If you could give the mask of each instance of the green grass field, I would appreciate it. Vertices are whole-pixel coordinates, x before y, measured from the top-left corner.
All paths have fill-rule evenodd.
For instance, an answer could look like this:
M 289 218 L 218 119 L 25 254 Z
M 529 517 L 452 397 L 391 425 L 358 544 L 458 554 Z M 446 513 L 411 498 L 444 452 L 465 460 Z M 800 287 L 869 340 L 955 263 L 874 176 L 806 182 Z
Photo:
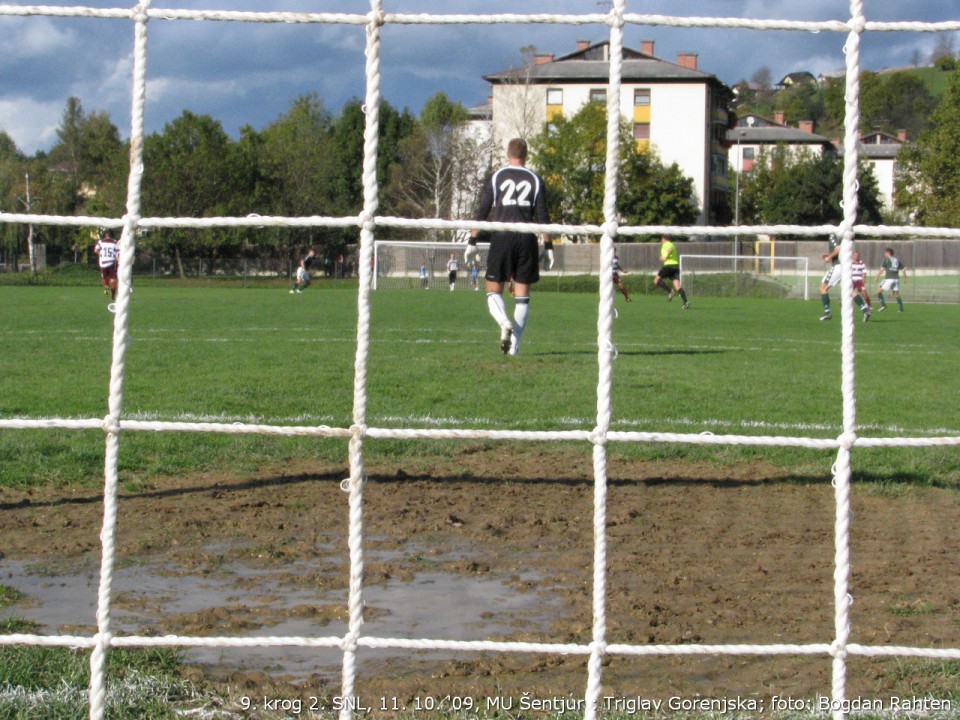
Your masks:
M 132 299 L 123 414 L 137 419 L 238 421 L 349 426 L 352 412 L 356 291 L 316 285 L 298 297 L 281 288 L 186 287 L 139 284 Z M 644 296 L 627 305 L 620 296 L 614 338 L 620 352 L 614 368 L 614 429 L 836 437 L 841 429 L 839 321 L 818 322 L 818 302 L 694 297 L 692 310 L 684 312 L 661 296 Z M 483 293 L 434 291 L 379 291 L 374 293 L 367 424 L 384 427 L 555 429 L 592 428 L 596 411 L 596 295 L 544 292 L 534 295 L 522 356 L 511 358 L 498 353 L 498 332 L 487 313 Z M 113 317 L 101 292 L 90 286 L 0 287 L 0 342 L 5 380 L 0 387 L 0 418 L 102 417 L 106 411 Z M 858 416 L 863 436 L 956 435 L 960 430 L 956 404 L 960 306 L 909 305 L 901 315 L 894 307 L 857 328 Z M 121 479 L 126 482 L 216 468 L 241 473 L 294 458 L 344 462 L 345 441 L 207 434 L 129 432 L 121 441 Z M 103 472 L 103 437 L 100 431 L 0 430 L 0 485 L 98 482 Z M 860 479 L 960 486 L 960 448 L 862 450 L 855 453 L 855 471 Z M 615 456 L 705 460 L 722 465 L 762 458 L 806 478 L 829 476 L 832 451 L 621 444 L 610 447 Z M 369 458 L 448 456 L 456 441 L 367 441 Z

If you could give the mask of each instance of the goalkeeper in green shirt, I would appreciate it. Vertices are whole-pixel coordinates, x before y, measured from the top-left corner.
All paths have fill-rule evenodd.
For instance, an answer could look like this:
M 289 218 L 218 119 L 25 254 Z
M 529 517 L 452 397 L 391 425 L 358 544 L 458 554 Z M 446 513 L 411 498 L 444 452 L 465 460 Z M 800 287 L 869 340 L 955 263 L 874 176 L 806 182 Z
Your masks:
M 681 285 L 679 269 L 679 256 L 674 243 L 665 235 L 661 240 L 660 257 L 662 265 L 654 277 L 654 284 L 664 290 L 668 295 L 668 301 L 672 300 L 675 294 L 679 294 L 683 302 L 682 309 L 689 309 L 690 305 L 685 292 Z M 665 280 L 672 280 L 672 288 L 666 284 Z

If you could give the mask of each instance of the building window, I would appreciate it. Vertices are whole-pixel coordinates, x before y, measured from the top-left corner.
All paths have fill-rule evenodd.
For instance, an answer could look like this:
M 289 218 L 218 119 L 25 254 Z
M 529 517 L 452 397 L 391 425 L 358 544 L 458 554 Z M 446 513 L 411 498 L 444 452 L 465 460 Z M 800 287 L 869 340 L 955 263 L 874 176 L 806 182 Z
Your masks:
M 650 106 L 650 89 L 635 89 L 634 94 L 634 106 Z
M 607 99 L 607 92 L 605 88 L 596 88 L 590 90 L 589 103 L 606 105 Z
M 742 155 L 741 172 L 749 172 L 753 169 L 755 158 L 755 148 L 751 147 L 746 147 L 742 149 Z
M 546 100 L 547 105 L 563 105 L 563 89 L 547 89 Z
M 718 143 L 722 144 L 726 142 L 726 138 L 728 130 L 728 125 L 724 122 L 715 122 L 713 125 L 713 140 Z
M 635 140 L 650 140 L 650 123 L 638 122 L 640 123 L 634 123 L 633 128 L 633 136 Z
M 711 173 L 715 175 L 725 175 L 727 172 L 727 159 L 725 155 L 721 153 L 711 153 Z

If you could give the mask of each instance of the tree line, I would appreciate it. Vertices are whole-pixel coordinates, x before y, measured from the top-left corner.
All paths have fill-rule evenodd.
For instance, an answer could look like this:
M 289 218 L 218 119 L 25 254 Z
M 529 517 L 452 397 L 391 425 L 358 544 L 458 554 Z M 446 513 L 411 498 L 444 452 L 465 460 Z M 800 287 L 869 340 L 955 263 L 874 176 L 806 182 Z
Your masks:
M 335 116 L 317 95 L 309 94 L 293 100 L 286 112 L 262 129 L 245 126 L 233 140 L 217 119 L 187 111 L 145 139 L 141 210 L 144 216 L 195 217 L 258 215 L 307 216 L 358 216 L 363 206 L 362 166 L 365 117 L 360 101 L 348 101 Z M 28 158 L 7 134 L 0 130 L 0 209 L 9 212 L 27 212 L 25 177 L 30 178 L 31 214 L 119 217 L 124 215 L 129 168 L 129 147 L 104 111 L 86 112 L 78 98 L 69 98 L 52 148 Z M 468 118 L 465 109 L 439 92 L 427 101 L 419 117 L 384 102 L 380 108 L 377 174 L 381 189 L 379 213 L 431 217 L 463 216 L 473 207 L 461 191 L 470 182 L 473 192 L 493 159 L 474 143 L 468 146 L 459 131 Z M 153 229 L 139 238 L 139 247 L 171 256 L 241 257 L 292 256 L 311 246 L 324 254 L 336 255 L 358 236 L 353 228 L 211 228 L 203 229 Z M 35 229 L 36 241 L 54 252 L 82 255 L 96 242 L 96 230 L 44 225 Z M 4 223 L 0 245 L 8 257 L 24 252 L 26 227 Z
M 261 130 L 246 125 L 233 140 L 217 119 L 188 111 L 145 138 L 142 213 L 148 216 L 206 217 L 256 214 L 291 216 L 353 216 L 361 212 L 364 111 L 358 100 L 348 102 L 334 115 L 314 93 L 294 99 L 286 111 Z M 382 103 L 377 175 L 381 188 L 379 214 L 408 217 L 472 218 L 480 181 L 502 158 L 497 148 L 465 131 L 468 111 L 439 92 L 428 100 L 418 116 Z M 129 148 L 105 111 L 86 112 L 78 98 L 68 99 L 53 148 L 27 157 L 6 133 L 0 130 L 0 209 L 6 212 L 121 217 L 125 212 Z M 960 71 L 950 71 L 950 86 L 930 112 L 924 111 L 915 138 L 902 149 L 895 197 L 904 217 L 926 225 L 960 226 Z M 587 104 L 573 117 L 556 119 L 531 138 L 531 165 L 547 179 L 553 221 L 572 224 L 601 223 L 606 126 L 603 108 Z M 842 172 L 841 160 L 773 150 L 740 178 L 740 224 L 767 223 L 823 224 L 839 221 Z M 309 246 L 328 256 L 338 254 L 358 237 L 355 228 L 216 228 L 151 230 L 139 240 L 139 247 L 173 257 L 295 257 Z M 621 168 L 618 204 L 622 224 L 693 224 L 698 214 L 692 183 L 675 164 L 664 165 L 653 150 L 633 141 L 628 124 L 621 126 Z M 35 242 L 46 244 L 49 252 L 82 258 L 97 238 L 94 229 L 51 226 L 35 227 Z M 864 168 L 860 190 L 861 220 L 880 222 L 880 209 L 875 178 Z M 27 227 L 7 223 L 0 226 L 0 251 L 7 260 L 25 252 Z M 390 231 L 395 239 L 453 240 L 450 231 Z M 727 223 L 733 219 L 735 174 L 731 173 Z M 906 125 L 894 111 L 905 103 L 885 104 L 898 125 Z M 25 182 L 30 177 L 29 208 Z M 819 91 L 828 98 L 830 86 Z
M 842 137 L 845 112 L 845 81 L 844 77 L 826 78 L 819 82 L 802 82 L 780 89 L 774 89 L 769 68 L 763 66 L 751 76 L 751 81 L 742 80 L 734 86 L 737 98 L 735 111 L 741 116 L 754 113 L 771 119 L 776 111 L 783 112 L 786 122 L 794 125 L 803 120 L 813 120 L 816 133 L 832 138 Z M 939 102 L 918 73 L 909 70 L 889 73 L 862 72 L 860 79 L 860 131 L 864 134 L 879 131 L 895 136 L 900 130 L 906 130 L 908 138 L 915 138 L 931 126 L 930 115 Z M 926 71 L 940 73 L 947 77 L 953 73 L 929 67 Z

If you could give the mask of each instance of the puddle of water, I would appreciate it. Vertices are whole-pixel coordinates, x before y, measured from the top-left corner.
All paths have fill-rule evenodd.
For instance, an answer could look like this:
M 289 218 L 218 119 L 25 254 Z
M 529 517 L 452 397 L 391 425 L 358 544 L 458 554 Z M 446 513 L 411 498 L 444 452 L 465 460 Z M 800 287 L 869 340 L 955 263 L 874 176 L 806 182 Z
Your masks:
M 212 573 L 150 564 L 118 567 L 114 577 L 113 628 L 118 635 L 146 632 L 233 636 L 343 636 L 346 632 L 347 589 L 334 584 L 332 589 L 303 588 L 291 584 L 291 577 L 318 575 L 318 565 L 304 560 L 272 567 L 253 567 L 237 562 L 225 562 Z M 382 637 L 469 640 L 545 631 L 558 603 L 531 592 L 522 592 L 498 579 L 429 569 L 402 580 L 393 578 L 364 588 L 365 614 L 364 634 Z M 14 615 L 39 623 L 45 633 L 93 634 L 98 580 L 96 569 L 52 575 L 31 572 L 30 564 L 3 559 L 0 580 L 27 595 L 26 601 L 0 611 L 0 616 Z M 317 675 L 339 678 L 342 655 L 338 649 L 283 648 L 187 649 L 187 662 L 260 670 L 301 680 Z M 412 656 L 411 651 L 361 649 L 357 657 L 361 667 Z M 449 660 L 459 655 L 446 651 L 415 652 L 417 660 Z M 370 560 L 394 559 L 403 553 L 374 553 Z M 330 574 L 331 563 L 326 559 L 319 563 Z M 334 576 L 342 583 L 345 572 Z

